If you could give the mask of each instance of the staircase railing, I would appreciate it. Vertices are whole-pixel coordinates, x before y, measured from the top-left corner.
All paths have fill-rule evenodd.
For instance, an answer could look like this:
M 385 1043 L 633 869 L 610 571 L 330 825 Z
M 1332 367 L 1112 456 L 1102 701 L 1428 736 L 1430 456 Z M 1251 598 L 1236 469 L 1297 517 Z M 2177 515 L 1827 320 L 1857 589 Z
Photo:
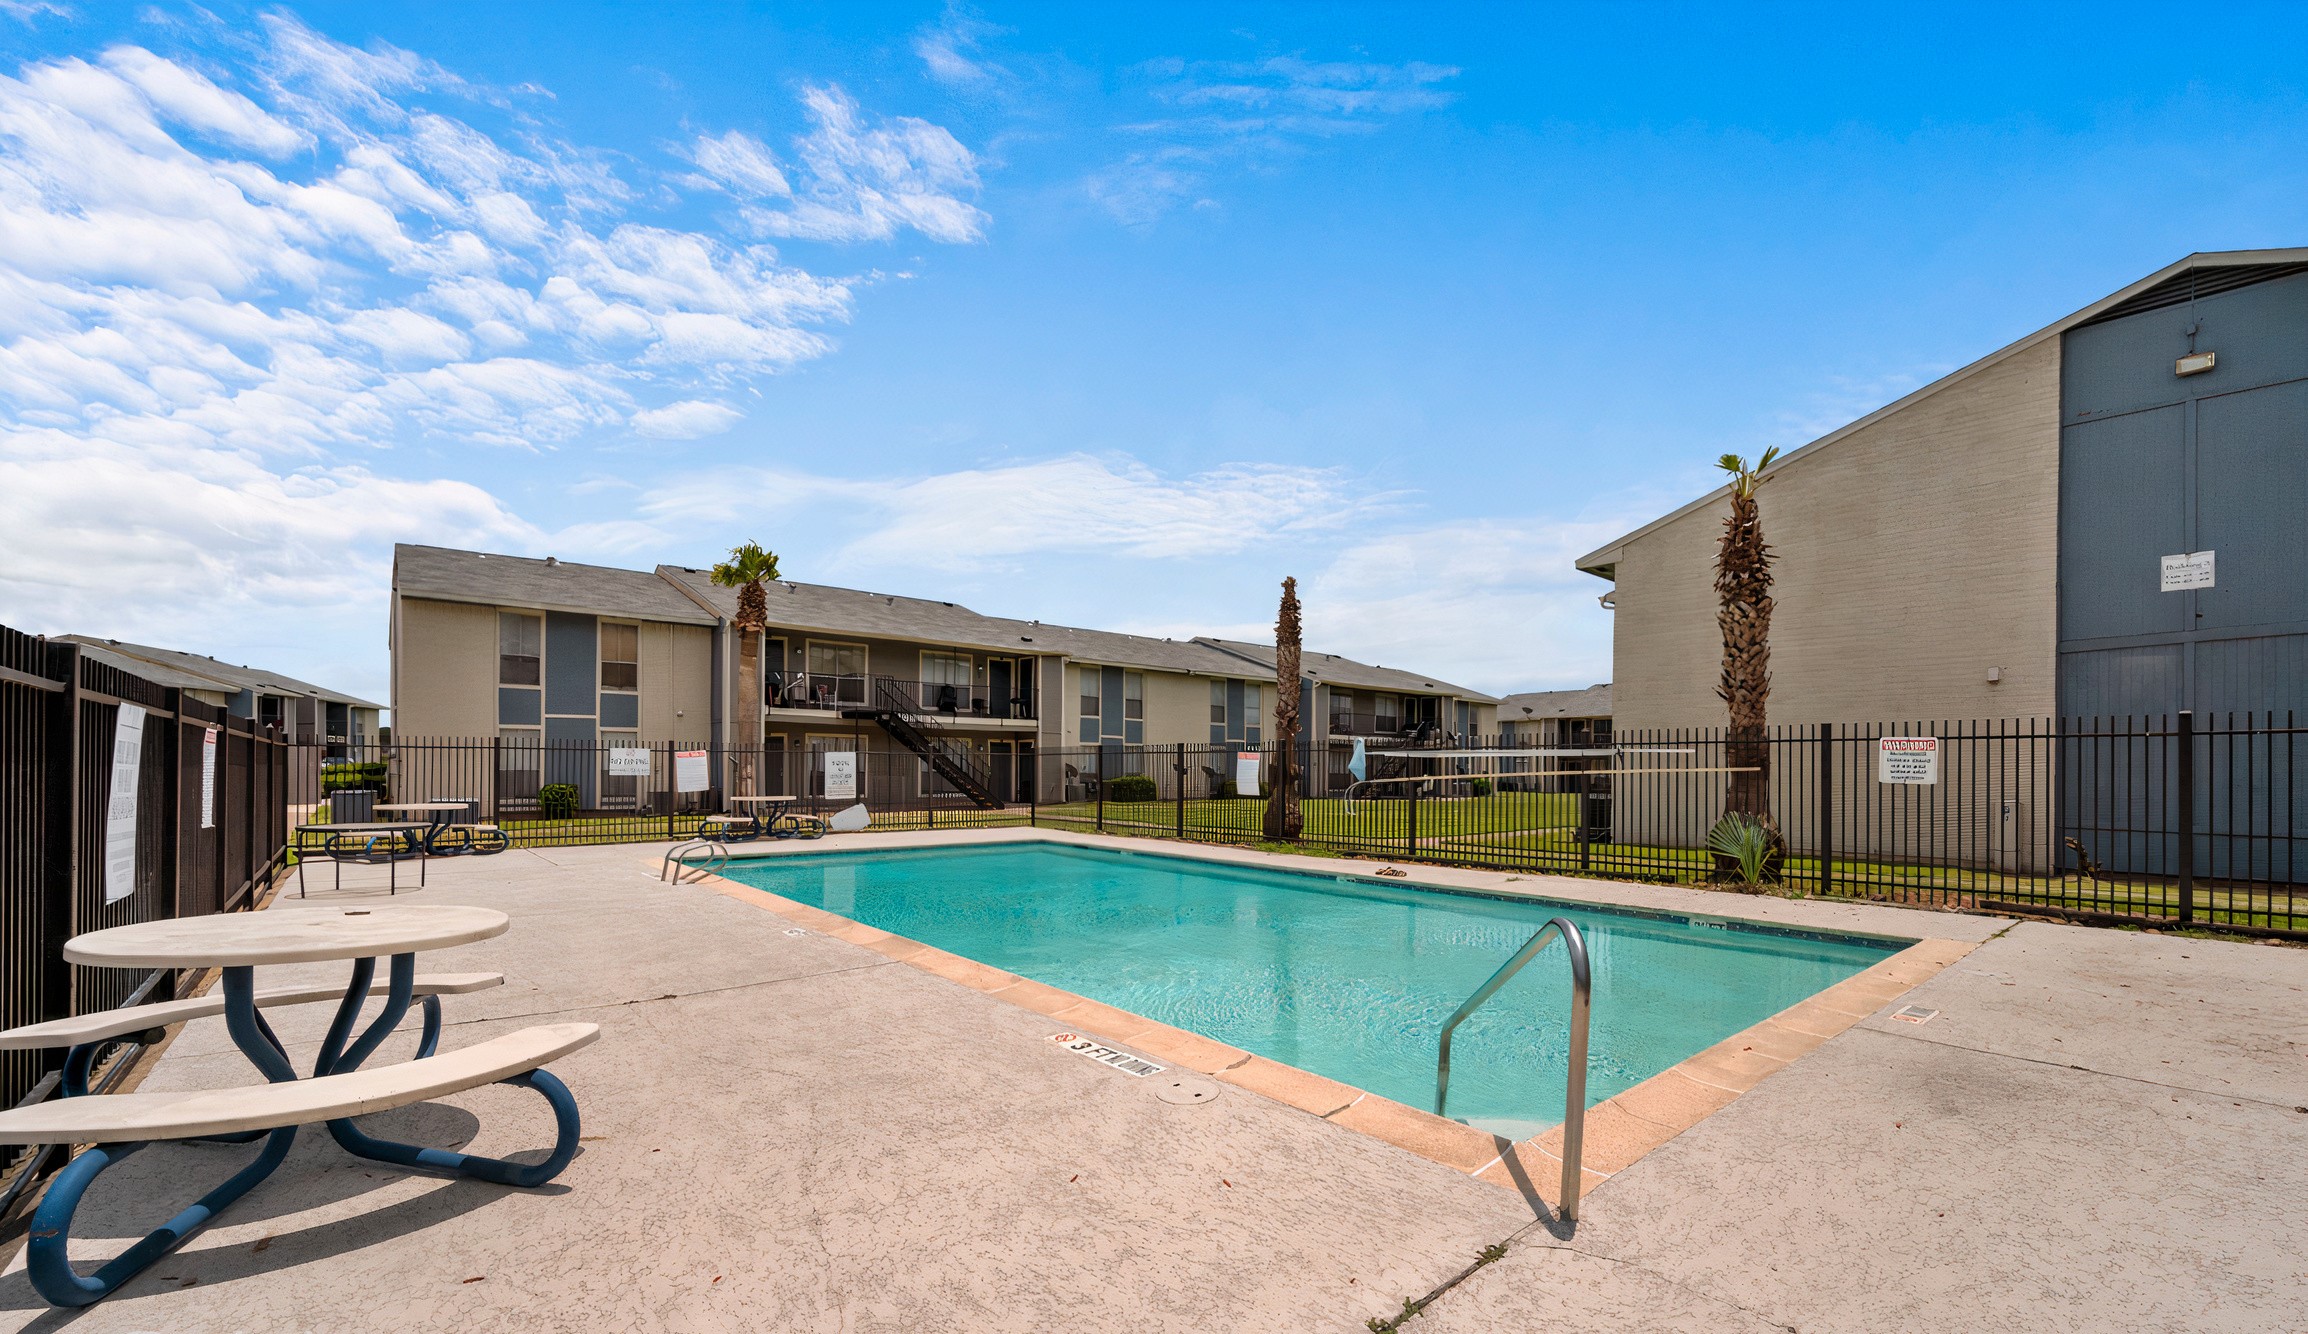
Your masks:
M 1592 988 L 1588 957 L 1582 936 L 1575 924 L 1561 916 L 1549 920 L 1452 1015 L 1442 1028 L 1438 1054 L 1435 1113 L 1443 1116 L 1450 1073 L 1451 1046 L 1454 1029 L 1507 983 L 1552 940 L 1559 937 L 1565 945 L 1571 969 L 1573 997 L 1566 1085 L 1561 1185 L 1561 1217 L 1576 1222 L 1582 1177 L 1583 1133 Z
M 1003 801 L 995 794 L 992 771 L 967 748 L 927 735 L 928 722 L 916 710 L 916 704 L 888 678 L 877 680 L 876 709 L 879 721 L 891 735 L 929 762 L 932 769 L 983 808 L 1003 805 Z

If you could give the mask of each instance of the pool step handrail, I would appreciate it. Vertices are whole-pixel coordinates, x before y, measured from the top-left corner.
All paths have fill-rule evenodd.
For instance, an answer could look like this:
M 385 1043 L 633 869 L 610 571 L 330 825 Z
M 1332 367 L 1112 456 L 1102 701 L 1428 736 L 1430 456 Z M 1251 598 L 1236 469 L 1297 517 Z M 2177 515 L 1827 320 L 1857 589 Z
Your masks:
M 1450 1071 L 1451 1045 L 1454 1030 L 1507 983 L 1552 940 L 1559 937 L 1565 945 L 1571 969 L 1573 996 L 1565 1102 L 1560 1215 L 1566 1220 L 1576 1222 L 1582 1177 L 1583 1139 L 1592 985 L 1587 950 L 1578 927 L 1565 917 L 1551 918 L 1452 1015 L 1442 1028 L 1438 1053 L 1435 1114 L 1444 1115 Z
M 695 838 L 670 848 L 661 863 L 660 880 L 671 878 L 672 883 L 685 883 L 684 877 L 694 870 L 700 877 L 718 871 L 730 861 L 730 855 L 725 845 L 713 839 Z M 694 862 L 688 859 L 693 852 L 708 854 L 701 860 Z

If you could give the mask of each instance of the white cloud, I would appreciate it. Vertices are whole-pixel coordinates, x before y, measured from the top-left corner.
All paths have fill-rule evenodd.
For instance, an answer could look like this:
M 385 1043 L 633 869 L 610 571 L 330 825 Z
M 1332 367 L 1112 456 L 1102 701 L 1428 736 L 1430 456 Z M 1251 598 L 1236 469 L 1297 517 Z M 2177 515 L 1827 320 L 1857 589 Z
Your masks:
M 744 415 L 726 404 L 693 399 L 635 413 L 631 419 L 632 428 L 641 436 L 663 439 L 693 439 L 725 432 Z
M 1100 552 L 1140 559 L 1203 558 L 1340 529 L 1356 519 L 1383 511 L 1393 496 L 1360 489 L 1334 470 L 1259 464 L 1233 464 L 1185 477 L 1165 478 L 1133 460 L 1076 454 L 1046 460 L 900 480 L 853 480 L 775 469 L 727 469 L 654 489 L 641 501 L 640 512 L 666 525 L 812 512 L 842 514 L 844 524 L 860 529 L 835 558 L 843 562 L 973 571 L 1010 564 L 1019 557 L 1056 552 Z
M 190 605 L 224 617 L 249 606 L 382 605 L 384 546 L 400 538 L 527 547 L 543 535 L 501 503 L 465 483 L 388 477 L 398 449 L 429 442 L 542 451 L 593 435 L 691 438 L 730 428 L 742 380 L 824 355 L 854 305 L 851 283 L 808 273 L 752 239 L 660 225 L 636 201 L 668 198 L 647 167 L 563 141 L 527 110 L 538 91 L 484 89 L 407 50 L 345 46 L 277 10 L 243 33 L 203 16 L 162 30 L 183 49 L 136 45 L 24 62 L 0 77 L 0 520 L 17 539 L 0 559 L 0 619 L 44 629 L 106 625 L 111 633 L 162 632 Z M 975 161 L 948 133 L 921 120 L 871 118 L 836 89 L 810 90 L 796 193 L 763 147 L 725 134 L 696 163 L 754 203 L 793 204 L 768 231 L 830 239 L 882 238 L 907 225 L 941 240 L 974 239 L 985 216 L 958 196 L 976 189 Z M 624 521 L 566 532 L 610 546 L 654 528 Z M 50 8 L 0 0 L 18 18 Z
M 1494 692 L 1583 686 L 1611 679 L 1611 616 L 1597 602 L 1611 585 L 1575 569 L 1575 558 L 1640 524 L 1647 515 L 1562 521 L 1537 517 L 1420 526 L 1373 536 L 1349 546 L 1304 583 L 1308 641 L 1358 659 L 1443 673 L 1459 683 Z
M 708 180 L 744 197 L 790 197 L 792 189 L 770 150 L 758 140 L 737 130 L 731 130 L 718 137 L 700 137 L 692 150 L 692 157 Z
M 743 215 L 765 234 L 826 241 L 884 240 L 909 226 L 935 241 L 957 243 L 980 240 L 989 218 L 961 196 L 975 193 L 979 184 L 975 157 L 946 130 L 914 117 L 890 117 L 869 123 L 854 100 L 836 86 L 807 88 L 802 101 L 816 128 L 795 140 L 795 149 L 806 173 L 787 205 L 749 205 Z
M 912 47 L 932 79 L 959 88 L 978 89 L 1009 79 L 1009 71 L 987 59 L 982 52 L 983 39 L 1003 31 L 950 3 L 938 22 L 917 33 Z
M 1443 85 L 1460 73 L 1456 68 L 1423 63 L 1319 62 L 1288 55 L 1255 62 L 1154 61 L 1138 68 L 1150 96 L 1167 113 L 1119 127 L 1123 134 L 1145 143 L 1089 175 L 1084 184 L 1090 197 L 1125 225 L 1146 226 L 1180 206 L 1215 207 L 1213 180 L 1223 169 L 1254 170 L 1303 151 L 1309 142 L 1376 131 L 1389 119 L 1439 109 L 1454 99 Z

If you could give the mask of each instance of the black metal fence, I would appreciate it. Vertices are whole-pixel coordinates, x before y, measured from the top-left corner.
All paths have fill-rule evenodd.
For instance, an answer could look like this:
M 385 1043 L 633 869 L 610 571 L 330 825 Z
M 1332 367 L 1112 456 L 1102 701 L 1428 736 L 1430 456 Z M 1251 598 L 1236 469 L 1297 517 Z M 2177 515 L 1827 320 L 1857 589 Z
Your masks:
M 2181 715 L 2159 717 L 1774 727 L 1761 744 L 1772 821 L 1784 842 L 1771 879 L 1804 892 L 1934 906 L 2025 909 L 2090 920 L 2201 925 L 2261 933 L 2308 934 L 2308 757 L 2291 715 Z M 1352 750 L 1336 745 L 1298 752 L 1304 846 L 1333 852 L 1506 869 L 1686 882 L 1731 879 L 1732 864 L 1709 849 L 1733 771 L 1752 762 L 1721 728 L 1618 732 L 1608 742 L 1543 755 L 1513 743 L 1470 738 L 1417 747 L 1366 746 L 1357 771 Z M 1044 751 L 1038 759 L 1045 798 L 1030 814 L 1038 825 L 1215 841 L 1263 840 L 1261 796 L 1275 771 L 1272 747 L 1110 747 Z
M 1728 879 L 1731 865 L 1708 848 L 1732 774 L 1762 752 L 1772 821 L 1783 842 L 1772 880 L 1802 892 L 1941 906 L 2023 908 L 2096 920 L 2191 923 L 2250 931 L 2308 932 L 2308 759 L 2291 716 L 2160 717 L 1777 726 L 1756 746 L 1733 746 L 1722 728 L 1625 731 L 1549 751 L 1477 737 L 1298 748 L 1294 768 L 1305 812 L 1298 845 L 1312 850 L 1514 870 L 1688 882 Z M 1274 748 L 1198 745 L 1037 748 L 1024 741 L 975 741 L 1002 805 L 988 809 L 952 789 L 921 756 L 894 744 L 843 751 L 667 744 L 631 749 L 589 742 L 520 745 L 495 739 L 397 741 L 386 747 L 295 747 L 291 788 L 357 804 L 460 799 L 522 846 L 686 838 L 703 815 L 727 811 L 743 758 L 753 759 L 755 793 L 792 795 L 799 810 L 822 813 L 862 800 L 878 828 L 1024 824 L 1213 841 L 1262 841 L 1262 796 L 1277 769 Z
M 0 627 L 0 942 L 0 1027 L 12 1027 L 116 1006 L 139 994 L 172 995 L 176 977 L 66 965 L 60 948 L 73 935 L 118 925 L 243 908 L 281 861 L 286 836 L 287 748 L 274 730 L 81 654 L 80 648 Z M 0 1106 L 39 1096 L 62 1052 L 0 1052 Z M 141 732 L 132 748 L 136 777 L 134 797 L 115 811 L 116 744 L 130 734 L 141 710 Z M 108 870 L 108 837 L 132 832 L 133 844 L 119 845 L 122 877 Z

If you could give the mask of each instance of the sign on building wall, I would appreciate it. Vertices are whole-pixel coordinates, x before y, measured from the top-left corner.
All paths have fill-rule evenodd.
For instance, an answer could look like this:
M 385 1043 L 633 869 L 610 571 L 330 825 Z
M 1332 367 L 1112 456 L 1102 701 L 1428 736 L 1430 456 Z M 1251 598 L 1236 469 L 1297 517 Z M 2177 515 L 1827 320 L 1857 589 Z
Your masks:
M 202 752 L 200 811 L 200 827 L 204 829 L 215 827 L 215 784 L 219 739 L 219 728 L 211 727 L 205 730 Z
M 857 757 L 854 752 L 822 751 L 824 783 L 824 796 L 828 799 L 857 799 Z
M 710 788 L 708 758 L 708 750 L 676 751 L 674 759 L 675 790 L 682 793 L 706 791 Z
M 110 793 L 106 817 L 104 851 L 104 902 L 109 904 L 129 897 L 135 890 L 137 813 L 142 741 L 147 712 L 140 706 L 122 703 L 118 709 L 114 743 Z
M 608 751 L 607 772 L 610 777 L 629 777 L 648 778 L 652 772 L 652 752 L 646 747 L 611 746 Z
M 2214 587 L 2214 551 L 2207 550 L 2199 552 L 2165 555 L 2160 558 L 2160 591 L 2167 592 Z
M 1878 781 L 1885 784 L 1936 785 L 1939 775 L 1940 740 L 1935 737 L 1884 737 L 1878 739 Z
M 1244 751 L 1237 754 L 1236 767 L 1236 791 L 1238 796 L 1248 797 L 1257 795 L 1259 786 L 1260 752 Z

